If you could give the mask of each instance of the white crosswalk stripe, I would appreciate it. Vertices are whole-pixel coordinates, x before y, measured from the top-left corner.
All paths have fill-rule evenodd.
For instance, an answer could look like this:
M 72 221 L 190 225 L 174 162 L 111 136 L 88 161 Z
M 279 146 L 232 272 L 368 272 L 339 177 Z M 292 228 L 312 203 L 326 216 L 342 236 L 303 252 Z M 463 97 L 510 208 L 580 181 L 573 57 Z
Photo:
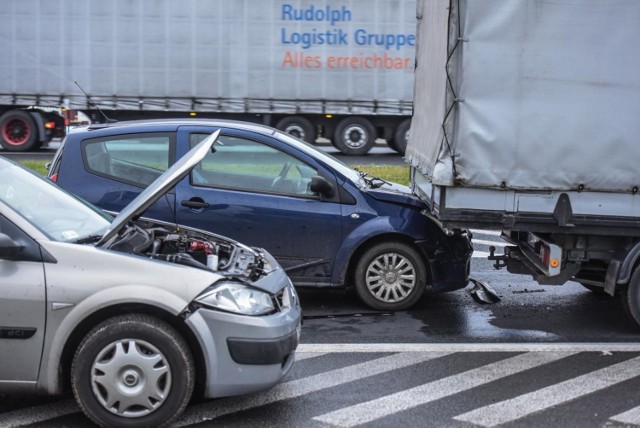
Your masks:
M 177 425 L 182 426 L 200 422 L 236 412 L 253 408 L 267 404 L 297 397 L 383 373 L 393 370 L 418 364 L 448 355 L 448 352 L 430 352 L 426 353 L 404 353 L 392 355 L 357 364 L 280 384 L 262 394 L 236 398 L 225 400 L 223 404 L 212 409 L 209 405 L 193 406 L 179 419 Z
M 598 359 L 598 369 L 575 377 L 522 394 L 522 390 L 508 397 L 501 388 L 502 401 L 484 406 L 488 401 L 481 402 L 475 409 L 468 407 L 441 417 L 437 424 L 469 423 L 478 426 L 492 427 L 510 423 L 526 423 L 528 417 L 545 418 L 544 412 L 559 406 L 591 399 L 590 394 L 612 388 L 612 393 L 624 392 L 622 382 L 629 381 L 636 385 L 640 378 L 640 343 L 453 343 L 301 344 L 297 356 L 298 368 L 290 375 L 293 379 L 282 383 L 267 391 L 245 396 L 214 400 L 190 406 L 177 422 L 178 426 L 197 424 L 225 416 L 231 417 L 241 425 L 245 419 L 252 422 L 251 412 L 263 406 L 280 404 L 293 409 L 292 416 L 272 416 L 267 425 L 277 423 L 286 426 L 327 426 L 350 427 L 368 423 L 379 424 L 384 417 L 386 423 L 420 411 L 420 406 L 441 405 L 440 398 L 452 403 L 505 386 L 500 381 L 506 378 L 506 382 L 526 382 L 532 374 L 543 375 L 543 379 L 554 379 L 546 375 L 567 365 L 574 365 L 577 361 Z M 58 424 L 64 424 L 67 417 L 80 411 L 73 400 L 64 399 L 55 402 L 9 411 L 0 414 L 0 427 L 14 427 L 42 423 L 56 419 Z M 629 409 L 619 408 L 615 415 L 603 415 L 592 427 L 608 424 L 640 425 L 640 400 L 632 401 Z M 439 376 L 433 369 L 433 360 L 443 358 L 436 364 L 449 365 L 450 358 L 470 364 L 466 357 L 473 358 L 478 353 L 485 353 L 482 365 L 475 363 L 460 373 Z M 400 377 L 413 376 L 411 385 L 402 390 L 402 383 L 395 382 L 394 392 L 376 388 L 370 391 L 362 391 L 362 380 L 369 384 L 377 384 L 380 377 L 388 377 L 389 371 Z M 352 382 L 357 391 L 343 402 L 332 398 L 332 388 L 340 388 L 343 395 Z M 318 373 L 326 362 L 341 367 Z M 420 373 L 425 373 L 430 378 L 420 383 Z M 607 366 L 602 358 L 614 358 Z M 493 359 L 486 353 L 501 353 Z
M 639 406 L 625 412 L 611 417 L 610 419 L 613 421 L 631 425 L 640 425 L 640 406 Z
M 636 358 L 601 369 L 557 384 L 505 401 L 480 408 L 455 417 L 454 419 L 488 427 L 492 427 L 519 419 L 546 409 L 578 398 L 635 377 L 640 376 L 640 356 Z
M 545 353 L 527 353 L 434 381 L 393 394 L 328 413 L 314 418 L 314 420 L 341 427 L 351 427 L 369 422 L 437 400 L 511 375 L 573 355 L 572 351 L 559 353 L 547 352 Z

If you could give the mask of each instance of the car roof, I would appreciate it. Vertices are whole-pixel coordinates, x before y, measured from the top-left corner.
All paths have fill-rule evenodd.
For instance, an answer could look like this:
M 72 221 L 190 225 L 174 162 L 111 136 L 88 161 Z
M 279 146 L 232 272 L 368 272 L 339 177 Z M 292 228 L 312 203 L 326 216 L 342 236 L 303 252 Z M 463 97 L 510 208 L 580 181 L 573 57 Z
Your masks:
M 69 133 L 80 133 L 94 130 L 125 131 L 134 128 L 151 130 L 155 128 L 176 128 L 182 126 L 208 126 L 221 128 L 230 128 L 254 132 L 266 135 L 272 135 L 277 131 L 273 128 L 265 125 L 249 122 L 219 119 L 181 118 L 173 119 L 159 119 L 137 120 L 102 123 L 97 123 L 86 126 L 72 128 Z

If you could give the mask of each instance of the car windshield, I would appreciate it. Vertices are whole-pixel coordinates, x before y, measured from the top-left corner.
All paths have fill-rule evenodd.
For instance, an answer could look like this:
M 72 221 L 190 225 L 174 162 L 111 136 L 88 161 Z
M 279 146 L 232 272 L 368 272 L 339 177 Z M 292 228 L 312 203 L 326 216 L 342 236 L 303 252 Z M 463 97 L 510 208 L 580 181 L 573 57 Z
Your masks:
M 89 242 L 103 235 L 113 219 L 105 213 L 64 191 L 48 180 L 20 166 L 9 161 L 0 159 L 0 201 L 16 211 L 52 240 L 67 242 Z
M 288 134 L 278 131 L 276 133 L 279 138 L 298 148 L 303 151 L 324 163 L 344 176 L 355 184 L 360 188 L 364 188 L 367 184 L 363 179 L 360 173 L 329 154 L 317 149 L 316 147 L 306 142 L 300 140 Z

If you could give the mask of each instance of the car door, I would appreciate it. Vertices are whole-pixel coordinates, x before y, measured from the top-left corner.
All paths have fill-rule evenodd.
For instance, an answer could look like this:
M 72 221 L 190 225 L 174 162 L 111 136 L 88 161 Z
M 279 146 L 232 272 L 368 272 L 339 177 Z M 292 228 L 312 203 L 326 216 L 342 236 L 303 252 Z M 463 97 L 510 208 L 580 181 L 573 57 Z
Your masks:
M 0 382 L 21 382 L 27 388 L 34 387 L 37 379 L 45 332 L 46 297 L 44 268 L 38 244 L 2 215 L 0 215 L 0 233 L 6 235 L 22 246 L 17 260 L 0 259 Z
M 310 162 L 290 148 L 279 146 L 280 142 L 267 136 L 247 131 L 224 129 L 214 152 L 209 154 L 176 189 L 176 219 L 178 223 L 212 231 L 250 245 L 265 248 L 279 261 L 296 284 L 323 285 L 330 281 L 334 258 L 342 242 L 341 208 L 339 203 L 325 201 L 308 189 L 311 177 L 320 173 L 319 166 Z M 209 134 L 213 129 L 182 127 L 178 133 L 178 147 L 183 151 L 194 145 Z M 323 175 L 330 176 L 326 171 L 322 171 Z
M 69 153 L 62 162 L 68 162 L 69 167 L 61 166 L 57 179 L 57 184 L 106 211 L 119 212 L 130 203 L 150 184 L 164 172 L 175 160 L 175 132 L 137 132 L 92 138 L 82 141 L 80 153 L 67 149 Z M 151 205 L 143 215 L 147 217 L 172 222 L 174 221 L 173 208 L 175 193 L 170 192 Z M 82 174 L 77 173 L 80 164 L 86 166 Z M 73 155 L 80 158 L 73 160 Z

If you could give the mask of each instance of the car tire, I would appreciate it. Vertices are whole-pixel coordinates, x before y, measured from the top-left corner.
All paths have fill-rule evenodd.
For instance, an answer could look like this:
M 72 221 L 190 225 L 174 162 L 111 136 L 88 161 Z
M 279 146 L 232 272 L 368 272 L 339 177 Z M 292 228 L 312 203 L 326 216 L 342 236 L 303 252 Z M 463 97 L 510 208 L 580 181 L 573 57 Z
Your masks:
M 20 110 L 10 110 L 0 116 L 0 144 L 5 150 L 14 152 L 27 151 L 33 148 L 38 140 L 37 135 L 37 129 L 35 121 L 28 112 Z
M 417 302 L 423 295 L 426 287 L 427 274 L 425 265 L 422 258 L 416 250 L 410 246 L 400 242 L 385 242 L 373 246 L 366 251 L 358 261 L 355 270 L 355 285 L 358 296 L 369 307 L 379 310 L 401 310 L 409 308 Z
M 345 155 L 363 155 L 368 153 L 375 143 L 376 135 L 376 129 L 367 119 L 360 117 L 348 117 L 339 122 L 334 133 L 333 145 Z
M 195 371 L 192 357 L 187 343 L 173 327 L 153 317 L 140 314 L 130 314 L 106 320 L 90 331 L 81 342 L 74 356 L 71 369 L 71 383 L 74 395 L 80 407 L 91 420 L 101 426 L 122 426 L 135 427 L 162 426 L 168 424 L 183 412 L 190 399 L 194 388 Z M 130 402 L 125 406 L 119 398 L 127 398 Z
M 312 123 L 306 118 L 299 116 L 291 116 L 284 118 L 277 123 L 276 128 L 288 134 L 314 145 L 316 138 L 316 132 Z

